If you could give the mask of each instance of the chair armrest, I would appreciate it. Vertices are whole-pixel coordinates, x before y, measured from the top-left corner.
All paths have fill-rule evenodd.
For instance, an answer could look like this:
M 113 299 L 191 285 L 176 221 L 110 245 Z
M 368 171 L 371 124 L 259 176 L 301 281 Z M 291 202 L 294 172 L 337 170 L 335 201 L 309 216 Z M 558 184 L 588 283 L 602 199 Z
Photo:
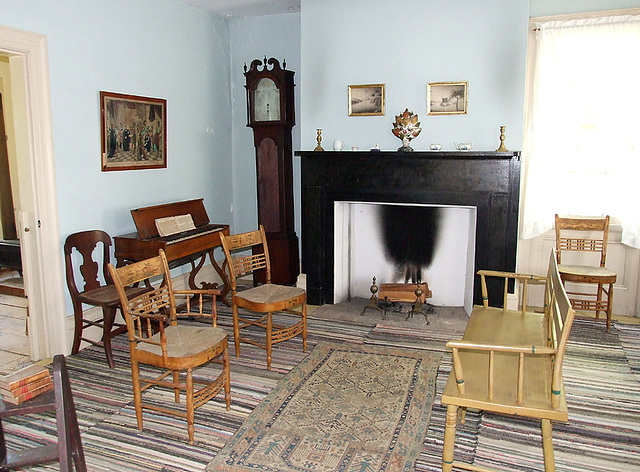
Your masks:
M 547 280 L 546 277 L 530 274 L 524 274 L 509 272 L 490 270 L 479 270 L 478 273 L 481 279 L 481 287 L 483 304 L 486 309 L 489 306 L 488 293 L 486 282 L 486 277 L 503 278 L 504 280 L 504 289 L 502 306 L 505 311 L 507 306 L 508 286 L 509 280 L 513 280 L 522 284 L 523 288 L 521 304 L 523 314 L 526 312 L 528 300 L 528 288 L 529 284 L 540 285 L 545 284 Z
M 174 294 L 179 295 L 198 295 L 203 294 L 201 295 L 220 296 L 221 294 L 221 289 L 198 289 L 178 290 L 174 290 Z

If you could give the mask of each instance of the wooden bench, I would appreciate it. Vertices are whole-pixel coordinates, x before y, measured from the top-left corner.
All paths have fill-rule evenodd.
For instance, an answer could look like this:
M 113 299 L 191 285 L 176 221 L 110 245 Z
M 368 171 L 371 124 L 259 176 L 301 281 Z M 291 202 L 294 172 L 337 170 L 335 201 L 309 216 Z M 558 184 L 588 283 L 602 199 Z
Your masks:
M 467 407 L 510 415 L 541 419 L 543 453 L 546 472 L 555 471 L 551 421 L 568 421 L 568 414 L 562 376 L 563 358 L 574 315 L 558 273 L 555 251 L 551 254 L 547 277 L 491 271 L 479 271 L 482 287 L 483 305 L 474 307 L 462 340 L 446 343 L 452 350 L 453 368 L 442 395 L 442 404 L 447 406 L 442 468 L 443 472 L 450 472 L 453 467 L 481 472 L 489 469 L 453 460 L 456 425 L 460 407 L 462 423 Z M 505 283 L 503 308 L 490 307 L 486 287 L 486 277 L 502 277 Z M 532 284 L 545 284 L 544 309 L 541 313 L 531 311 L 527 305 L 528 287 Z M 521 310 L 506 309 L 509 280 L 514 280 L 522 289 Z

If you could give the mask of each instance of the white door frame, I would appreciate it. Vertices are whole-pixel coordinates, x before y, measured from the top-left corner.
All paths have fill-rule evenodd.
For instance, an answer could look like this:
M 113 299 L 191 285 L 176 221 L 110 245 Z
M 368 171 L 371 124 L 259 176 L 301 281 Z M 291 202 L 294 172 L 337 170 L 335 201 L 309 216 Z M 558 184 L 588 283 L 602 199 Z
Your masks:
M 59 231 L 52 128 L 47 42 L 46 36 L 0 25 L 0 52 L 9 56 L 12 77 L 23 77 L 24 84 L 13 84 L 12 90 L 23 89 L 26 106 L 27 124 L 26 133 L 29 149 L 30 182 L 24 182 L 30 190 L 29 201 L 24 204 L 28 207 L 20 208 L 18 226 L 21 241 L 25 287 L 29 302 L 29 333 L 31 356 L 34 360 L 50 357 L 58 353 L 68 354 L 63 278 L 62 252 Z M 18 72 L 14 75 L 14 66 Z

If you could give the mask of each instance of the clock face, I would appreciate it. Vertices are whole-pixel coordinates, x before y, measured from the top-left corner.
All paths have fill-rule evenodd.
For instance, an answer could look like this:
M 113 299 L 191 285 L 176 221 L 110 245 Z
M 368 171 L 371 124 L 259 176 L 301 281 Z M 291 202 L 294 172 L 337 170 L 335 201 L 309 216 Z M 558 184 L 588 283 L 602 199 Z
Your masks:
M 254 92 L 254 121 L 278 121 L 281 119 L 280 110 L 280 92 L 274 81 L 269 78 L 263 78 L 259 80 Z

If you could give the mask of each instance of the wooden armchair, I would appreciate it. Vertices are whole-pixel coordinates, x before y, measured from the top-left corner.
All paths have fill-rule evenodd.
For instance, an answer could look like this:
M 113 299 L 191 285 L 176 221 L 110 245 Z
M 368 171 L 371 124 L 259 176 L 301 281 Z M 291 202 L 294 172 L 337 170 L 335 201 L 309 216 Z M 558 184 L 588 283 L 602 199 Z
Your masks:
M 475 306 L 462 339 L 446 343 L 452 350 L 453 368 L 442 395 L 442 403 L 447 405 L 447 411 L 443 455 L 443 472 L 449 472 L 455 467 L 467 470 L 482 471 L 490 470 L 453 460 L 458 409 L 462 408 L 462 422 L 467 407 L 510 415 L 523 416 L 542 420 L 543 453 L 546 472 L 555 471 L 551 421 L 568 421 L 568 414 L 562 376 L 562 367 L 565 349 L 574 317 L 574 313 L 559 276 L 555 255 L 552 251 L 547 279 L 537 276 L 480 270 L 484 306 Z M 489 307 L 485 277 L 499 277 L 505 280 L 505 303 L 507 281 L 515 280 L 523 284 L 522 309 L 518 311 L 501 308 Z M 539 313 L 527 309 L 527 290 L 529 283 L 545 282 L 544 311 Z
M 216 296 L 221 295 L 218 289 L 196 290 L 174 290 L 165 253 L 161 248 L 159 256 L 119 268 L 109 264 L 109 269 L 121 300 L 128 331 L 135 407 L 139 430 L 143 428 L 142 412 L 144 408 L 185 418 L 188 425 L 189 444 L 194 444 L 194 410 L 224 390 L 227 410 L 230 408 L 230 381 L 227 333 L 216 326 L 217 319 Z M 186 412 L 173 408 L 167 408 L 143 402 L 142 392 L 154 385 L 174 389 L 175 403 L 180 403 L 180 392 L 184 390 L 186 398 Z M 187 326 L 177 324 L 176 296 L 185 298 L 186 310 L 183 314 L 192 317 L 211 317 L 212 326 Z M 208 381 L 198 380 L 193 377 L 193 369 L 219 357 L 222 358 L 222 369 L 215 379 Z M 149 291 L 132 298 L 127 298 L 126 287 L 151 280 L 162 277 L 161 283 Z M 168 370 L 155 377 L 141 375 L 139 364 L 145 364 Z M 203 313 L 203 296 L 213 296 L 212 314 Z M 194 387 L 195 383 L 203 385 L 197 391 Z
M 605 267 L 607 251 L 609 224 L 609 216 L 602 218 L 565 218 L 555 215 L 556 244 L 558 268 L 563 283 L 576 283 L 583 287 L 587 284 L 596 285 L 595 293 L 574 289 L 567 291 L 574 309 L 582 311 L 594 311 L 597 320 L 602 310 L 606 316 L 606 331 L 610 330 L 613 300 L 613 286 L 617 279 L 617 273 Z M 600 259 L 594 264 L 572 264 L 562 263 L 562 254 L 566 252 L 574 252 L 591 253 Z
M 272 284 L 271 278 L 269 252 L 264 228 L 260 224 L 260 230 L 228 236 L 220 235 L 222 244 L 230 272 L 235 349 L 238 357 L 240 352 L 240 342 L 246 342 L 266 350 L 267 358 L 267 369 L 271 369 L 271 353 L 273 344 L 285 341 L 301 334 L 303 341 L 303 351 L 306 352 L 307 344 L 307 315 L 306 292 L 302 289 L 295 287 Z M 261 269 L 266 271 L 266 283 L 239 292 L 237 279 Z M 273 324 L 272 317 L 272 312 L 286 312 L 302 318 L 299 322 L 289 326 L 281 326 Z M 266 342 L 262 343 L 240 335 L 240 330 L 253 326 L 260 327 L 266 329 Z M 239 317 L 238 307 L 265 314 L 257 320 Z M 232 252 L 252 250 L 252 255 L 232 256 Z M 301 307 L 301 311 L 292 311 L 296 307 Z

